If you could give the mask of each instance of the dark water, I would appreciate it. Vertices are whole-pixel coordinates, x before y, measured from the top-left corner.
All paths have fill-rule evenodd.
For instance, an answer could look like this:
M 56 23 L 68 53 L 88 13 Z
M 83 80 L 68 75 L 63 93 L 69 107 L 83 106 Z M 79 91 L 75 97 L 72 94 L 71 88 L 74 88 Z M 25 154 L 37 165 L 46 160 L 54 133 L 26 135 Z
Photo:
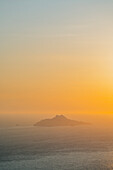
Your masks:
M 96 128 L 92 126 L 79 126 L 75 127 L 66 127 L 50 128 L 28 127 L 2 128 L 0 130 L 0 170 L 104 170 L 113 169 L 113 129 L 107 127 L 103 128 Z

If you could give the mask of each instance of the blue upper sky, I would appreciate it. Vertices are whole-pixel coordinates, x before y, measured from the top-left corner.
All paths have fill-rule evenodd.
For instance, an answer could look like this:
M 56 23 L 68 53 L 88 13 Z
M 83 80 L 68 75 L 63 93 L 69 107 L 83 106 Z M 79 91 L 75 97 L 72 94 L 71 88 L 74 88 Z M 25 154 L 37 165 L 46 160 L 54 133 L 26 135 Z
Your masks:
M 9 1 L 10 0 L 4 0 L 0 2 L 0 24 L 1 22 L 0 30 L 0 34 L 1 36 L 12 35 L 29 34 L 30 37 L 31 33 L 33 35 L 52 35 L 70 34 L 75 33 L 74 29 L 80 28 L 80 30 L 85 28 L 89 26 L 90 27 L 95 27 L 96 24 L 105 24 L 105 25 L 112 21 L 113 13 L 113 1 L 111 0 L 56 0 L 22 0 L 17 1 L 13 0 Z M 71 30 L 69 29 L 73 29 L 73 31 Z
M 113 0 L 1 0 L 0 3 L 0 75 L 1 79 L 0 90 L 0 113 L 32 113 L 49 112 L 47 113 L 60 112 L 58 113 L 70 111 L 74 113 L 76 109 L 78 113 L 86 112 L 90 113 L 93 107 L 93 112 L 108 112 L 107 108 L 110 108 L 110 114 L 113 109 L 113 95 L 112 91 L 113 85 L 113 11 Z

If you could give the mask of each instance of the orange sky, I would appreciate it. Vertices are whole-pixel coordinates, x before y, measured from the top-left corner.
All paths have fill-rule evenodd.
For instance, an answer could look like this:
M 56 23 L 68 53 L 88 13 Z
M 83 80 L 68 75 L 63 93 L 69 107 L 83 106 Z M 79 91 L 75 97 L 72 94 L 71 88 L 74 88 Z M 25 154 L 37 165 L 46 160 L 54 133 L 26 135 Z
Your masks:
M 101 1 L 97 2 L 76 2 L 72 1 L 55 2 L 55 7 L 53 2 L 49 2 L 53 8 L 46 6 L 46 0 L 45 5 L 40 2 L 35 2 L 22 4 L 22 1 L 18 2 L 14 2 L 13 7 L 11 4 L 4 2 L 0 2 L 2 7 L 1 13 L 2 13 L 0 33 L 1 38 L 0 43 L 1 47 L 0 54 L 0 75 L 1 79 L 0 90 L 0 114 L 27 114 L 25 113 L 34 114 L 42 114 L 46 116 L 46 114 L 58 114 L 62 113 L 73 114 L 104 114 L 113 113 L 113 40 L 112 7 L 113 3 L 110 1 L 105 2 Z

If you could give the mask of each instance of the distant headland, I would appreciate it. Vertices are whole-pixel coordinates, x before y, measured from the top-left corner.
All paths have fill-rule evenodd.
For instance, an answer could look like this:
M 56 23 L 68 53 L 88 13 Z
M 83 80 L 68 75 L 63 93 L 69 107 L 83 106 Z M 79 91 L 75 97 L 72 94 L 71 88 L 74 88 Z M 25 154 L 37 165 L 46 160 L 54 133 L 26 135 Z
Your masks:
M 45 119 L 38 122 L 33 125 L 36 126 L 49 127 L 62 126 L 70 126 L 85 125 L 89 125 L 89 123 L 80 121 L 72 120 L 67 118 L 63 115 L 56 115 L 56 116 L 50 119 Z

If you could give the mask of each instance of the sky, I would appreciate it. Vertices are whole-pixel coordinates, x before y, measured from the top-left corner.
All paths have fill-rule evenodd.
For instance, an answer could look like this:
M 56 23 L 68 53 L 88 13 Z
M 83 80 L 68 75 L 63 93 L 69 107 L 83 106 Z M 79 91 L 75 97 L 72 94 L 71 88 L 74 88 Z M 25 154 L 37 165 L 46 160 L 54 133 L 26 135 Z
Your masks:
M 0 2 L 0 24 L 1 22 L 0 31 L 0 77 L 1 81 L 0 86 L 0 113 L 1 121 L 4 116 L 9 115 L 31 115 L 35 114 L 40 117 L 47 116 L 54 114 L 63 114 L 72 115 L 81 114 L 83 115 L 88 114 L 113 114 L 113 20 L 112 22 L 113 14 L 113 0 L 58 0 L 21 0 L 17 1 L 13 0 L 5 0 Z M 8 116 L 10 120 L 14 116 Z M 31 117 L 29 119 L 30 122 Z

